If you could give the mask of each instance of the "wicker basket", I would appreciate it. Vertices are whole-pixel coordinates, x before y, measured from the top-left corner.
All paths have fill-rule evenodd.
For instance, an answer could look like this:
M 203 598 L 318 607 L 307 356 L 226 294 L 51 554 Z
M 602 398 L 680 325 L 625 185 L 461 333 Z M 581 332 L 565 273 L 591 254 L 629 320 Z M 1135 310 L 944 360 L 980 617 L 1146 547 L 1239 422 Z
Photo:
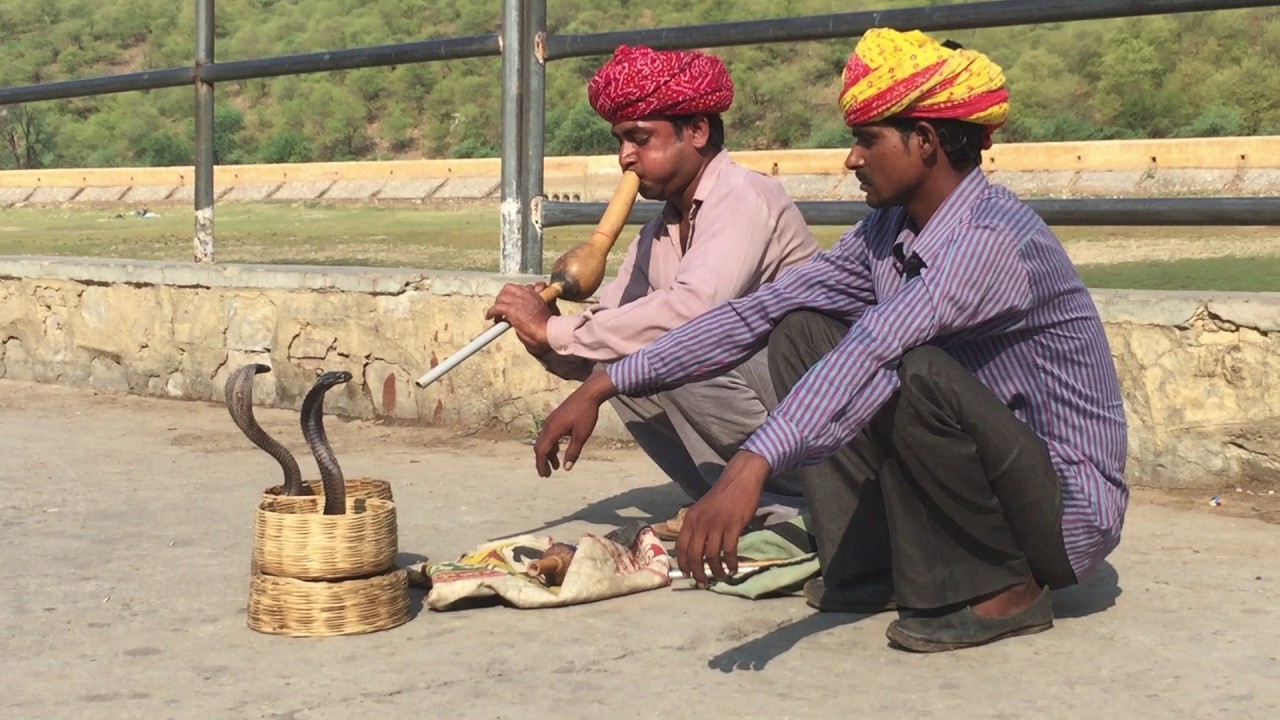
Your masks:
M 252 579 L 247 614 L 247 624 L 251 629 L 263 633 L 298 637 L 346 635 L 366 633 L 389 629 L 405 623 L 409 618 L 409 598 L 406 572 L 400 568 L 387 573 L 368 578 L 335 582 L 307 581 L 256 574 Z
M 345 479 L 346 498 L 358 497 L 375 498 L 390 502 L 394 500 L 390 482 L 383 480 L 368 478 Z M 323 483 L 319 480 L 310 480 L 303 482 L 315 496 L 324 496 Z M 280 496 L 283 490 L 283 485 L 275 485 L 265 490 L 263 495 Z
M 348 498 L 346 515 L 323 515 L 323 496 L 302 497 L 263 496 L 255 513 L 253 553 L 251 567 L 253 573 L 305 580 L 340 580 L 372 576 L 394 568 L 398 552 L 398 534 L 395 505 L 387 501 L 370 498 Z

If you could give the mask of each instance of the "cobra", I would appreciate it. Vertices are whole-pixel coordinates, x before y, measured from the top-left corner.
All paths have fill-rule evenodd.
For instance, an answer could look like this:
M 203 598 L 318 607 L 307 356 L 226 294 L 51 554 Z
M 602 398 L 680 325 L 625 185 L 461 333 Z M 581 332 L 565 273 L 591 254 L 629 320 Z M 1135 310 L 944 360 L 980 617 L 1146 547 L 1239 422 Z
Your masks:
M 230 374 L 225 385 L 226 406 L 235 424 L 254 444 L 266 452 L 278 462 L 284 474 L 282 494 L 289 496 L 305 496 L 314 494 L 302 481 L 299 466 L 290 452 L 261 427 L 254 416 L 252 398 L 254 376 L 271 371 L 270 366 L 255 363 L 243 367 Z
M 322 374 L 305 396 L 301 411 L 301 424 L 304 437 L 318 465 L 325 494 L 324 515 L 342 514 L 346 513 L 345 481 L 340 467 L 327 439 L 323 425 L 323 402 L 325 393 L 337 385 L 348 382 L 353 378 L 352 373 L 345 371 L 330 371 Z

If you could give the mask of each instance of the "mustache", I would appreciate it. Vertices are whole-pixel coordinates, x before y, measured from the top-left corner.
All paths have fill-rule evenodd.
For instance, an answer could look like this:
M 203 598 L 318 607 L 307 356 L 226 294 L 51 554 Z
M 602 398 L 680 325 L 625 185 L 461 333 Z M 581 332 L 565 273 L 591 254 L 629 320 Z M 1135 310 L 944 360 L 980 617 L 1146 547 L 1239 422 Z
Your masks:
M 869 186 L 873 185 L 869 177 L 868 177 L 859 171 L 855 171 L 855 176 L 858 181 Z

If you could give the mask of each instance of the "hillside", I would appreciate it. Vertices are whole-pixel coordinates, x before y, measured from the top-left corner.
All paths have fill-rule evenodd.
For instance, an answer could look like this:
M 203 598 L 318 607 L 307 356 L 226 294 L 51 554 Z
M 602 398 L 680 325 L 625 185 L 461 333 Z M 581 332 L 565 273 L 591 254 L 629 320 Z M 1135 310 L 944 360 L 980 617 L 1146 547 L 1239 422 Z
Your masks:
M 950 33 L 946 36 L 990 53 L 1006 70 L 1015 109 L 1009 125 L 996 138 L 1005 141 L 1271 134 L 1280 133 L 1280 7 Z M 496 156 L 500 142 L 500 60 L 487 58 L 221 84 L 217 89 L 217 157 L 223 163 Z M 0 87 L 188 65 L 194 54 L 193 3 L 168 0 L 4 0 L 0 7 Z M 191 161 L 193 92 L 187 87 L 0 108 L 0 167 L 90 167 L 187 164 Z M 218 0 L 216 58 L 221 61 L 494 32 L 502 19 L 499 0 Z M 848 141 L 833 99 L 852 40 L 719 49 L 734 74 L 739 96 L 727 117 L 730 146 L 738 149 L 840 147 Z M 838 2 L 834 0 L 658 0 L 606 3 L 595 0 L 548 0 L 550 31 L 576 33 L 919 5 L 923 1 Z M 585 83 L 604 57 L 559 60 L 548 65 L 548 154 L 611 153 L 614 143 L 585 100 Z

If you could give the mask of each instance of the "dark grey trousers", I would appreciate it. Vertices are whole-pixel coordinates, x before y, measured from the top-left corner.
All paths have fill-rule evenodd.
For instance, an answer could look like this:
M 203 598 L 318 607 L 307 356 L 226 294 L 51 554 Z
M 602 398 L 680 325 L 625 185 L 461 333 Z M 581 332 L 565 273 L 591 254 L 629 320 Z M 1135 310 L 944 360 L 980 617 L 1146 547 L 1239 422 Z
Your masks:
M 799 469 L 824 578 L 831 588 L 891 570 L 896 602 L 904 608 L 933 609 L 967 602 L 1032 578 L 1055 589 L 1076 583 L 1064 548 L 1061 526 L 1061 488 L 1045 443 L 970 372 L 939 347 L 924 346 L 906 352 L 898 372 L 902 384 L 860 435 L 825 461 Z M 804 310 L 784 317 L 769 339 L 769 364 L 778 398 L 784 398 L 807 370 L 838 344 L 849 329 L 842 321 Z
M 611 404 L 637 443 L 656 464 L 695 501 L 706 494 L 720 477 L 727 463 L 777 404 L 765 349 L 720 376 L 645 397 L 616 396 Z M 799 481 L 793 474 L 785 473 L 768 479 L 762 496 L 761 511 L 768 514 L 803 505 L 803 492 Z

